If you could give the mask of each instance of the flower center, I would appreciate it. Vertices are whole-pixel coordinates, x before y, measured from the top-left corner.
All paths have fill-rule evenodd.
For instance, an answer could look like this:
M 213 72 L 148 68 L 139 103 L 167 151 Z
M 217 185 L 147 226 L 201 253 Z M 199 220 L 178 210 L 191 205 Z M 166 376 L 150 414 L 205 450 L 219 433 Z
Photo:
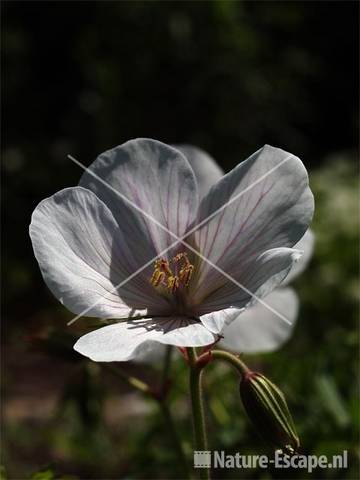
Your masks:
M 187 287 L 190 281 L 194 268 L 194 267 L 190 262 L 185 252 L 181 252 L 174 257 L 170 262 L 164 259 L 160 259 L 155 262 L 154 269 L 150 282 L 154 287 L 163 286 L 171 293 L 174 294 L 179 287 L 182 286 Z M 173 270 L 170 266 L 171 262 L 173 265 Z

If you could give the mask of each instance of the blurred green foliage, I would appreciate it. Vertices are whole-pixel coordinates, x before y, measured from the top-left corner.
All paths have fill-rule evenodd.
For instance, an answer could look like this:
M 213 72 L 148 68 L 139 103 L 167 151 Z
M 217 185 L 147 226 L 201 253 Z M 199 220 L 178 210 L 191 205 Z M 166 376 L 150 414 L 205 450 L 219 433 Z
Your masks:
M 167 426 L 156 403 L 131 392 L 121 381 L 71 352 L 72 336 L 77 336 L 77 326 L 68 335 L 65 325 L 69 315 L 46 289 L 33 256 L 27 231 L 31 214 L 38 201 L 60 189 L 77 183 L 81 172 L 65 158 L 69 152 L 88 164 L 100 152 L 134 137 L 149 136 L 169 143 L 190 142 L 206 149 L 228 170 L 266 142 L 300 155 L 308 169 L 317 207 L 313 225 L 317 240 L 314 258 L 307 272 L 295 283 L 301 299 L 301 312 L 293 338 L 280 352 L 248 358 L 250 364 L 267 375 L 285 391 L 306 454 L 334 454 L 349 449 L 349 469 L 316 471 L 307 478 L 348 479 L 358 478 L 359 440 L 357 294 L 359 290 L 358 264 L 359 192 L 356 139 L 358 83 L 357 2 L 244 2 L 236 1 L 188 2 L 12 2 L 3 4 L 3 163 L 3 305 L 4 331 L 2 387 L 5 393 L 2 478 L 90 478 L 182 478 Z M 212 449 L 249 454 L 269 452 L 251 429 L 240 404 L 237 376 L 222 364 L 206 371 L 208 419 Z M 173 386 L 168 397 L 187 453 L 192 458 L 191 422 L 189 416 L 186 366 L 179 355 L 172 367 Z M 304 472 L 218 470 L 215 478 L 304 478 Z M 157 384 L 161 365 L 143 366 L 124 365 L 128 371 Z M 50 345 L 41 341 L 50 334 Z

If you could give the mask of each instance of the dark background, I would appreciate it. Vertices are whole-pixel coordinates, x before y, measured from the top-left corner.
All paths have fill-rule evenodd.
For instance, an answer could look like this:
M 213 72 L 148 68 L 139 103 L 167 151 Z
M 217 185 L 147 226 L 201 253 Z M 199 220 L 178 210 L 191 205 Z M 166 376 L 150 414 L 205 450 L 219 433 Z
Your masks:
M 3 300 L 4 386 L 7 400 L 3 415 L 7 431 L 4 461 L 9 478 L 28 477 L 47 463 L 62 474 L 74 474 L 81 478 L 153 477 L 177 475 L 167 455 L 157 455 L 151 468 L 133 445 L 141 444 L 148 433 L 117 432 L 111 442 L 107 433 L 86 446 L 79 411 L 54 421 L 54 409 L 73 380 L 68 363 L 34 353 L 33 336 L 56 326 L 63 332 L 68 314 L 47 291 L 34 258 L 28 234 L 31 213 L 40 200 L 78 181 L 82 172 L 65 157 L 70 153 L 87 165 L 101 152 L 135 137 L 150 137 L 169 143 L 192 143 L 207 150 L 227 171 L 267 142 L 301 157 L 309 171 L 318 208 L 313 227 L 318 236 L 317 252 L 309 273 L 298 288 L 303 302 L 303 329 L 287 348 L 264 359 L 272 373 L 302 398 L 292 398 L 310 451 L 321 451 L 334 440 L 353 449 L 358 437 L 340 414 L 357 416 L 354 398 L 357 389 L 350 372 L 356 372 L 355 360 L 357 336 L 355 298 L 357 275 L 357 203 L 358 53 L 358 3 L 349 1 L 293 2 L 252 1 L 172 2 L 55 2 L 2 2 L 2 60 Z M 113 459 L 116 441 L 122 445 L 124 434 L 129 445 L 113 466 L 106 456 L 103 464 L 92 463 L 101 443 Z M 322 418 L 321 396 L 335 395 L 338 402 L 333 425 L 330 413 Z M 309 369 L 314 369 L 329 382 L 322 394 L 310 388 Z M 217 439 L 228 447 L 249 442 L 240 424 L 237 437 L 228 427 L 228 439 Z M 320 473 L 328 478 L 352 478 L 348 472 Z M 285 374 L 281 365 L 298 364 L 300 357 L 304 370 L 288 367 Z M 79 398 L 72 392 L 80 409 L 84 406 L 83 390 Z M 113 385 L 103 386 L 100 396 L 113 391 Z M 93 374 L 76 371 L 86 383 Z M 140 457 L 135 468 L 128 459 Z M 103 418 L 100 406 L 95 417 Z M 75 434 L 75 443 L 65 444 Z M 148 420 L 156 428 L 156 420 Z

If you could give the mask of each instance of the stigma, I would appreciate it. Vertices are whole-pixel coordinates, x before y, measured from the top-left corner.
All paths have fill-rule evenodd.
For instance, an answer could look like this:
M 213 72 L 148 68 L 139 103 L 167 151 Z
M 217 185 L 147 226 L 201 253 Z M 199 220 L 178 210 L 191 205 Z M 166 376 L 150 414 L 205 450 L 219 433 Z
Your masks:
M 151 277 L 150 282 L 154 287 L 158 287 L 162 286 L 166 288 L 167 291 L 173 294 L 182 286 L 187 287 L 188 286 L 193 273 L 194 267 L 190 262 L 186 253 L 182 252 L 176 255 L 173 259 L 169 261 L 162 259 L 157 260 L 154 265 L 154 271 Z

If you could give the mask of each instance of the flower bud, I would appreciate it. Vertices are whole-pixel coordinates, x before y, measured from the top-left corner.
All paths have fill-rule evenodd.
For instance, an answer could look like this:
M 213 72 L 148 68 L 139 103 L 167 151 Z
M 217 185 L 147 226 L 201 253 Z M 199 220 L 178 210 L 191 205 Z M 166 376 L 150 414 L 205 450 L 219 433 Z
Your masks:
M 294 424 L 284 396 L 277 386 L 260 373 L 253 372 L 249 371 L 243 375 L 240 385 L 240 393 L 243 404 L 247 414 L 260 436 L 266 441 L 276 448 L 281 450 L 288 454 L 293 454 L 299 448 L 300 442 L 296 432 Z

